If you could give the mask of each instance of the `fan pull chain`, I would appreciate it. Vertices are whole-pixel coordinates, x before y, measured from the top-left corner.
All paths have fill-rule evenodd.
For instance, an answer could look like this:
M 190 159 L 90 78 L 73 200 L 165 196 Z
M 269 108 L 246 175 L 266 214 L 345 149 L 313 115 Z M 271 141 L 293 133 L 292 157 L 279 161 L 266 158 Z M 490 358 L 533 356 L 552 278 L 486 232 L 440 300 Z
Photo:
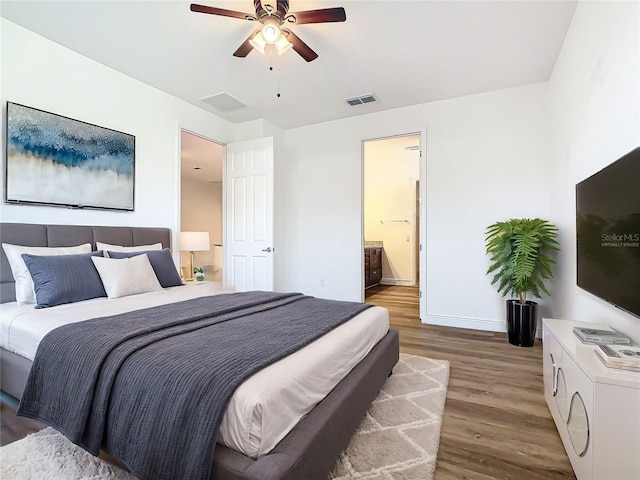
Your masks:
M 281 98 L 280 87 L 280 69 L 278 68 L 276 72 L 276 78 L 277 90 L 276 94 L 277 98 Z M 273 52 L 270 51 L 269 56 L 269 71 L 274 71 L 273 62 Z

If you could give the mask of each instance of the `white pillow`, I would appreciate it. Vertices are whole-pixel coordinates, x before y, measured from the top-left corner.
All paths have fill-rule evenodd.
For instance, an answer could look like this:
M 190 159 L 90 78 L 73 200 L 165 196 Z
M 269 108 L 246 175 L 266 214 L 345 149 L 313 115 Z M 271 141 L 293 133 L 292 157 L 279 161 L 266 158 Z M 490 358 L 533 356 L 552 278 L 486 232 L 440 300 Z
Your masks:
M 103 250 L 104 257 L 108 257 L 107 251 L 122 252 L 132 252 L 152 250 L 162 250 L 163 248 L 161 243 L 158 243 L 150 245 L 144 245 L 128 247 L 117 245 L 113 245 L 100 242 L 96 242 L 96 250 Z
M 91 244 L 87 243 L 82 245 L 70 247 L 32 247 L 1 243 L 5 252 L 15 280 L 16 296 L 16 300 L 18 304 L 36 304 L 33 280 L 22 257 L 23 253 L 34 255 L 44 256 L 61 255 L 82 254 L 91 252 Z
M 99 274 L 108 297 L 109 298 L 117 298 L 141 293 L 164 290 L 158 280 L 146 254 L 142 254 L 133 257 L 118 259 L 100 257 L 96 256 L 91 258 Z

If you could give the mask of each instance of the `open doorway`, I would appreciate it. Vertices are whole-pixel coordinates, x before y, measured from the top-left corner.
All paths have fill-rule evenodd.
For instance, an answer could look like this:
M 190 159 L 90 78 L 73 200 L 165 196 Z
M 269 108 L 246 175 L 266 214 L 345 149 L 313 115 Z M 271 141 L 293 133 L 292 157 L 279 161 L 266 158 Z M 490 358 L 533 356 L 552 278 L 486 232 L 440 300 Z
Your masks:
M 180 232 L 207 232 L 209 237 L 209 249 L 195 252 L 197 264 L 203 268 L 205 280 L 222 284 L 223 258 L 223 165 L 226 146 L 190 132 L 181 130 L 181 181 Z M 190 271 L 190 254 L 186 251 L 181 251 L 181 273 L 184 279 L 189 281 L 193 276 Z
M 419 320 L 419 280 L 420 156 L 421 134 L 408 134 L 400 136 L 363 141 L 363 177 L 364 181 L 363 218 L 364 246 L 364 297 L 367 302 L 377 304 L 401 312 L 402 316 Z

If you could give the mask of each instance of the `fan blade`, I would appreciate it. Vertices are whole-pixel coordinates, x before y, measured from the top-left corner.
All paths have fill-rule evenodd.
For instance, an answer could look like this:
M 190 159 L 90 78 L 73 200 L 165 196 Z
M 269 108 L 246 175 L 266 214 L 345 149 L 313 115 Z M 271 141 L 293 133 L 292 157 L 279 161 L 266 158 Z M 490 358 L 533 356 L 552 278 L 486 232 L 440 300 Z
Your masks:
M 291 30 L 283 28 L 282 31 L 287 33 L 287 40 L 293 44 L 293 48 L 302 58 L 308 62 L 315 60 L 319 55 L 314 51 L 304 42 L 291 31 Z
M 256 17 L 253 15 L 241 12 L 219 8 L 196 4 L 191 4 L 190 10 L 194 12 L 203 13 L 247 20 L 256 20 Z
M 254 38 L 262 29 L 258 29 L 252 33 L 240 46 L 233 54 L 233 56 L 238 57 L 245 57 L 252 51 L 253 47 L 250 43 L 250 40 Z
M 346 21 L 346 13 L 343 7 L 337 7 L 335 8 L 321 9 L 298 12 L 294 12 L 287 16 L 287 19 L 294 17 L 296 21 L 291 23 L 302 24 L 335 22 L 342 22 Z

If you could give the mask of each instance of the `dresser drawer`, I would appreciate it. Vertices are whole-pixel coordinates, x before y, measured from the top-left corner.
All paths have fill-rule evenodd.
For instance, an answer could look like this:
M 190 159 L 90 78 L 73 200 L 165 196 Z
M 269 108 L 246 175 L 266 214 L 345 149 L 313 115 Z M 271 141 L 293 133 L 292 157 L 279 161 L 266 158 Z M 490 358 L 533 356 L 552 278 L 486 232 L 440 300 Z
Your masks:
M 371 268 L 373 268 L 377 269 L 382 267 L 382 248 L 375 248 L 371 250 L 371 259 L 370 257 L 371 264 Z
M 382 272 L 381 268 L 371 268 L 370 273 L 370 281 L 373 283 L 379 283 L 382 277 Z

